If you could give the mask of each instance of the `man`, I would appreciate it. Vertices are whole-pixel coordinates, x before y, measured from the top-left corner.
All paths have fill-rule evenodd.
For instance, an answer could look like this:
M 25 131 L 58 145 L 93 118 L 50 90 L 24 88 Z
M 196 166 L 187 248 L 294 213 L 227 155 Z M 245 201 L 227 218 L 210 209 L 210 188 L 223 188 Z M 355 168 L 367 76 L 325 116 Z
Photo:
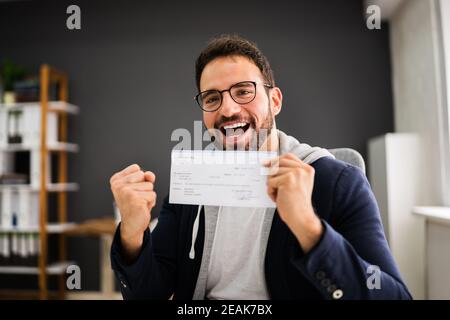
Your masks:
M 204 124 L 219 145 L 226 150 L 241 148 L 254 149 L 264 150 L 277 151 L 279 156 L 265 164 L 269 167 L 277 167 L 267 179 L 267 193 L 276 204 L 276 209 L 202 206 L 170 204 L 166 196 L 155 231 L 149 232 L 150 213 L 156 202 L 156 194 L 153 190 L 155 175 L 149 171 L 143 172 L 136 163 L 113 175 L 110 181 L 113 194 L 121 213 L 121 223 L 117 230 L 111 250 L 112 265 L 120 282 L 123 296 L 127 299 L 214 299 L 410 299 L 411 295 L 402 281 L 385 239 L 377 204 L 364 174 L 357 168 L 337 160 L 324 149 L 310 147 L 276 129 L 275 118 L 282 108 L 282 92 L 275 84 L 272 71 L 266 58 L 254 44 L 237 36 L 223 36 L 211 41 L 198 58 L 196 64 L 196 79 L 199 92 L 196 99 L 203 112 Z M 379 277 L 378 285 L 370 283 L 370 276 Z

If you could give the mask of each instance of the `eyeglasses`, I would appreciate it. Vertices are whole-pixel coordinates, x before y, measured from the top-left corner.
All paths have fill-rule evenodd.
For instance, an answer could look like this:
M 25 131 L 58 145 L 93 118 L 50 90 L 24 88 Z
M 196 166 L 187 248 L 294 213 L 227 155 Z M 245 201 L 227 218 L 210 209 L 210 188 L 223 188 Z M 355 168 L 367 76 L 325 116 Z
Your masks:
M 241 104 L 247 104 L 251 102 L 255 99 L 256 95 L 256 82 L 250 81 L 244 81 L 232 85 L 229 89 L 220 91 L 218 90 L 209 90 L 201 92 L 194 97 L 197 103 L 203 111 L 208 112 L 212 112 L 216 111 L 221 107 L 223 99 L 223 92 L 229 92 L 231 97 L 236 103 Z M 273 86 L 269 84 L 263 84 L 264 87 L 269 88 L 273 88 Z

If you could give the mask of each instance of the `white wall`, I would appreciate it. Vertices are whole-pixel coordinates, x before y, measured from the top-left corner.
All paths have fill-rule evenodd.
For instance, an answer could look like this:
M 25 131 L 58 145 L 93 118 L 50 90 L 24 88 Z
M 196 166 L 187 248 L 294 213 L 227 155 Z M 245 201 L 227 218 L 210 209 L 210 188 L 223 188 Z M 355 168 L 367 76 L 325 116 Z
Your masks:
M 422 156 L 423 164 L 426 169 L 422 178 L 424 182 L 422 196 L 417 201 L 417 205 L 442 205 L 443 194 L 440 183 L 442 175 L 441 167 L 440 134 L 440 124 L 441 96 L 442 74 L 439 56 L 442 46 L 436 35 L 440 33 L 437 19 L 436 0 L 411 0 L 404 1 L 391 20 L 390 33 L 394 103 L 395 132 L 406 132 L 419 133 L 422 140 Z
M 416 197 L 420 192 L 420 167 L 419 156 L 420 144 L 417 134 L 397 133 L 390 133 L 370 140 L 369 145 L 370 181 L 378 202 L 385 232 L 390 248 L 404 280 L 414 299 L 422 299 L 426 298 L 425 245 L 425 222 L 423 217 L 411 214 L 411 208 L 415 206 Z
M 450 81 L 446 81 L 445 76 L 450 74 L 449 67 L 450 61 L 449 38 L 450 0 L 408 0 L 403 2 L 392 17 L 390 23 L 390 32 L 393 86 L 394 98 L 395 131 L 400 132 L 406 132 L 417 133 L 420 139 L 421 154 L 419 159 L 422 167 L 419 186 L 420 192 L 415 201 L 415 205 L 441 206 L 449 203 L 448 187 L 450 184 L 449 173 L 448 130 L 447 94 Z M 448 270 L 442 263 L 442 258 L 450 255 L 449 250 L 444 250 L 443 243 L 435 242 L 450 238 L 450 228 L 444 229 L 436 227 L 433 223 L 428 223 L 426 246 L 428 254 L 427 263 L 427 297 L 432 298 L 447 298 L 445 288 L 450 288 L 450 278 L 448 274 Z M 449 62 L 445 67 L 444 60 L 445 53 Z M 445 45 L 448 52 L 445 52 L 443 38 L 447 39 Z M 447 29 L 447 33 L 443 33 L 442 25 Z M 445 15 L 444 21 L 441 25 L 441 20 Z M 446 229 L 449 234 L 444 235 Z
M 443 93 L 443 97 L 445 106 L 442 111 L 442 128 L 443 126 L 442 148 L 444 151 L 443 160 L 444 164 L 444 172 L 442 184 L 442 188 L 448 192 L 444 192 L 444 203 L 446 206 L 450 206 L 450 124 L 450 51 L 450 0 L 440 0 L 439 4 L 440 6 L 442 32 L 443 52 L 442 54 L 444 58 L 443 64 L 445 65 L 445 85 L 446 89 Z

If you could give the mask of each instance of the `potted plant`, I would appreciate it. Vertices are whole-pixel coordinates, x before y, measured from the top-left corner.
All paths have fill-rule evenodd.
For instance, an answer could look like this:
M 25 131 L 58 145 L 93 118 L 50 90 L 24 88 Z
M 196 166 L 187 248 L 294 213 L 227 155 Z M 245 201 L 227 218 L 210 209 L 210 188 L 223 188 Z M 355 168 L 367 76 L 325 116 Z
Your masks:
M 15 101 L 15 94 L 13 88 L 16 81 L 20 80 L 24 77 L 25 73 L 24 68 L 18 66 L 13 63 L 10 59 L 5 59 L 1 71 L 1 76 L 3 84 L 3 91 L 4 89 L 3 98 L 3 102 L 7 104 L 14 103 Z

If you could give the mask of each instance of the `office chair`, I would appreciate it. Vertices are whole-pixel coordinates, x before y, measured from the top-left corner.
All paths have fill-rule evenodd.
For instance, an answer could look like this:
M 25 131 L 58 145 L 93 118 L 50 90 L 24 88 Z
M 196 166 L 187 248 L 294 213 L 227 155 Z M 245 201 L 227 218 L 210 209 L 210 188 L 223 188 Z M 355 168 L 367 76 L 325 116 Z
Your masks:
M 359 152 L 353 149 L 349 148 L 337 148 L 333 149 L 329 149 L 328 151 L 334 155 L 336 159 L 346 162 L 355 166 L 361 169 L 364 173 L 365 174 L 366 172 L 364 159 L 363 158 Z

